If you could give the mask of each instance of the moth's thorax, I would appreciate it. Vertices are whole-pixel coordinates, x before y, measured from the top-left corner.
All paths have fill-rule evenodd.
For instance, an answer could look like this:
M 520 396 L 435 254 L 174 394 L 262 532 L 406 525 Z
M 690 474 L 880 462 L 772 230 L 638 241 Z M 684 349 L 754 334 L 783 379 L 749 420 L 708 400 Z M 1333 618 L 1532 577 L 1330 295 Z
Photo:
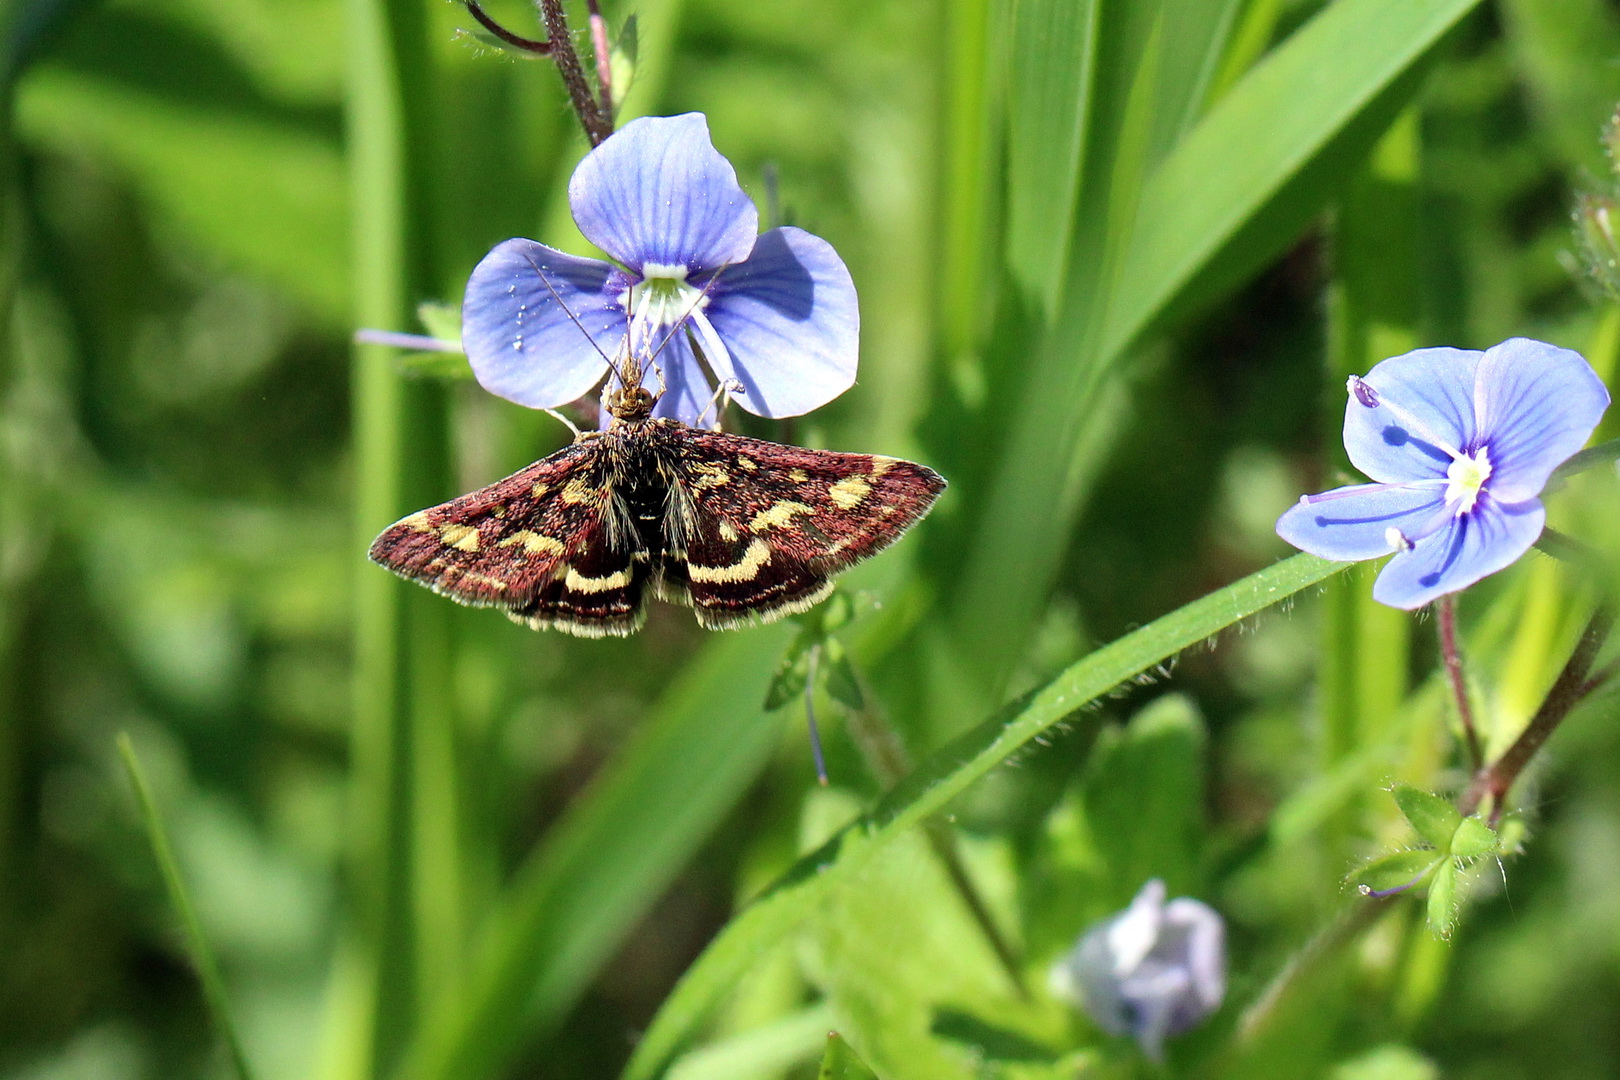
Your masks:
M 679 441 L 685 425 L 663 417 L 615 424 L 602 435 L 602 456 L 605 466 L 604 487 L 611 491 L 617 517 L 633 528 L 636 549 L 657 554 L 684 547 L 685 492 L 680 486 L 677 474 L 680 457 Z

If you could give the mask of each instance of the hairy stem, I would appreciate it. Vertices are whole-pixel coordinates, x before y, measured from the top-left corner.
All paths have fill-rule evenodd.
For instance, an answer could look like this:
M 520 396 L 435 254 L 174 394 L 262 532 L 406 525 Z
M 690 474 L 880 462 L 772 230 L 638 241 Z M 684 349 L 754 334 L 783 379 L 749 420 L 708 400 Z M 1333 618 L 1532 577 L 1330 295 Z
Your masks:
M 551 47 L 551 55 L 561 75 L 572 105 L 593 147 L 605 140 L 613 131 L 611 114 L 604 114 L 592 92 L 574 47 L 561 0 L 536 0 L 547 32 Z
M 1492 802 L 1491 825 L 1495 825 L 1503 813 L 1510 790 L 1525 767 L 1576 705 L 1600 685 L 1613 668 L 1606 669 L 1596 678 L 1589 677 L 1592 666 L 1609 635 L 1615 619 L 1614 609 L 1605 603 L 1594 612 L 1571 656 L 1526 728 L 1509 748 L 1489 767 L 1479 770 L 1459 802 L 1459 810 L 1466 816 L 1474 813 L 1487 797 Z
M 1443 661 L 1457 706 L 1459 718 L 1464 734 L 1471 770 L 1477 772 L 1484 764 L 1483 751 L 1474 721 L 1457 639 L 1455 596 L 1448 594 L 1440 599 L 1438 606 L 1438 630 Z

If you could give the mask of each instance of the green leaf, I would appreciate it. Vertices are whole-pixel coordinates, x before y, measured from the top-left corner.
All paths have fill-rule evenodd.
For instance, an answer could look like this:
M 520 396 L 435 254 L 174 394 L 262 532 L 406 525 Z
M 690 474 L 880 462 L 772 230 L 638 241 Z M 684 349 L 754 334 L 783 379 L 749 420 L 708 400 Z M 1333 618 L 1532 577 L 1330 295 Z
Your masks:
M 709 1044 L 679 1059 L 670 1068 L 666 1080 L 756 1080 L 760 1077 L 776 1075 L 794 1066 L 811 1061 L 824 1044 L 833 1020 L 832 1009 L 825 1003 L 820 1003 L 725 1040 Z
M 828 1036 L 827 1046 L 818 1075 L 818 1080 L 879 1080 L 876 1073 L 866 1066 L 837 1032 L 831 1032 Z
M 522 1045 L 561 1021 L 603 964 L 761 768 L 778 740 L 778 727 L 761 716 L 759 703 L 775 659 L 786 644 L 789 623 L 716 637 L 666 693 L 657 710 L 533 853 L 483 928 L 472 966 L 462 984 L 435 1006 L 399 1074 L 409 1080 L 464 1080 L 491 1075 Z
M 461 306 L 440 301 L 424 301 L 418 305 L 416 310 L 419 320 L 430 336 L 445 342 L 459 343 L 461 339 Z
M 1302 553 L 1219 590 L 1099 649 L 933 754 L 867 813 L 797 863 L 781 880 L 732 920 L 685 975 L 638 1046 L 625 1075 L 633 1080 L 650 1080 L 693 1033 L 711 1008 L 730 990 L 755 957 L 801 925 L 828 893 L 906 832 L 938 812 L 965 789 L 1043 733 L 1131 677 L 1158 664 L 1178 652 L 1343 570 L 1345 566 Z
M 1132 719 L 1116 742 L 1097 753 L 1088 770 L 1084 801 L 1096 847 L 1106 861 L 1111 888 L 1110 908 L 1124 907 L 1148 878 L 1163 877 L 1172 895 L 1197 891 L 1196 870 L 1205 847 L 1203 814 L 1205 730 L 1189 698 L 1173 693 L 1155 700 Z
M 1449 938 L 1455 928 L 1458 908 L 1458 871 L 1450 859 L 1442 861 L 1430 884 L 1426 910 L 1427 922 L 1433 932 L 1443 938 Z
M 1008 101 L 1006 246 L 1008 266 L 1025 287 L 1041 299 L 1046 313 L 1052 312 L 1061 293 L 1081 175 L 1082 153 L 1086 140 L 1100 4 L 1092 0 L 1021 0 L 1014 12 L 1012 55 L 1019 59 L 1012 67 Z
M 1443 854 L 1430 850 L 1408 850 L 1395 852 L 1376 859 L 1359 868 L 1352 876 L 1354 883 L 1364 892 L 1382 892 L 1414 885 L 1444 859 Z
M 829 639 L 825 645 L 820 665 L 825 688 L 829 696 L 850 710 L 858 710 L 865 707 L 865 698 L 853 665 L 844 648 L 836 639 Z
M 172 906 L 180 919 L 188 950 L 203 990 L 208 1010 L 226 1046 L 233 1066 L 240 1080 L 252 1080 L 253 1076 L 236 1031 L 220 971 L 192 904 L 161 817 L 129 736 L 120 732 L 117 743 L 128 777 L 136 794 L 144 827 Z
M 1402 784 L 1395 787 L 1393 795 L 1403 814 L 1422 839 L 1440 851 L 1447 851 L 1462 817 L 1452 804 L 1439 796 Z
M 470 381 L 475 377 L 464 354 L 447 352 L 409 352 L 400 355 L 396 363 L 400 374 L 407 377 L 456 381 Z
M 1470 861 L 1486 856 L 1498 848 L 1498 835 L 1482 820 L 1476 816 L 1470 816 L 1462 820 L 1457 827 L 1449 845 L 1451 856 L 1466 861 Z

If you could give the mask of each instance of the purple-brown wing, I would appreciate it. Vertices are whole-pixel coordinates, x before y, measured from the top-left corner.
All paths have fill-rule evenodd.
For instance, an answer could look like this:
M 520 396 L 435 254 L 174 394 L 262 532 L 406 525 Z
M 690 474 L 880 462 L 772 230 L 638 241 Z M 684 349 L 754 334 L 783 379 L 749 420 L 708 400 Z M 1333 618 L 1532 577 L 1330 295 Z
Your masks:
M 490 486 L 411 515 L 386 529 L 370 547 L 372 561 L 466 605 L 503 607 L 512 618 L 538 628 L 550 627 L 585 636 L 633 633 L 644 617 L 645 556 L 618 531 L 608 528 L 611 480 L 595 439 L 576 443 Z
M 798 448 L 724 433 L 691 429 L 683 443 L 677 474 L 690 503 L 684 548 L 665 556 L 661 586 L 666 594 L 691 602 L 703 626 L 714 629 L 751 621 L 767 621 L 811 607 L 830 592 L 832 576 L 891 544 L 927 512 L 946 484 L 942 477 L 923 466 L 897 458 Z

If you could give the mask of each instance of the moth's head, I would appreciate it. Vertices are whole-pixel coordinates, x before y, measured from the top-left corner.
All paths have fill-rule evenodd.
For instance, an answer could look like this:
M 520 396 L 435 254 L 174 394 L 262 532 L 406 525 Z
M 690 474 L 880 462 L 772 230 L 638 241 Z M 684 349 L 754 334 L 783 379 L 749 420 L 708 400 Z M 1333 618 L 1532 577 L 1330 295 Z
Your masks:
M 604 398 L 603 405 L 616 420 L 622 422 L 642 421 L 650 417 L 657 399 L 655 395 L 642 386 L 636 385 L 628 387 L 619 387 L 608 392 Z

